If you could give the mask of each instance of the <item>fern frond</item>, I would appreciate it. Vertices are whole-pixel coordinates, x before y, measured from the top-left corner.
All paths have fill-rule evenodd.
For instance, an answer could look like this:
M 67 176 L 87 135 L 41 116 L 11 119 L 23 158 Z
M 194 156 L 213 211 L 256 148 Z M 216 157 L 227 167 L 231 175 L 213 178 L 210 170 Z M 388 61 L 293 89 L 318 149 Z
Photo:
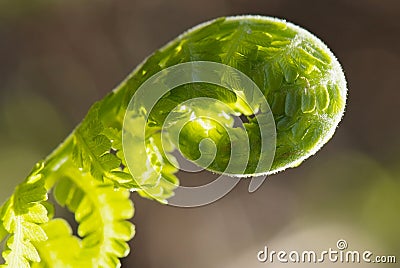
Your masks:
M 135 232 L 134 227 L 128 220 L 132 217 L 134 212 L 133 205 L 129 198 L 129 191 L 124 189 L 115 189 L 113 183 L 109 182 L 102 183 L 88 175 L 80 177 L 79 173 L 69 178 L 64 178 L 57 183 L 54 190 L 54 196 L 59 204 L 66 207 L 75 214 L 75 219 L 79 223 L 78 234 L 82 239 L 79 258 L 83 260 L 87 259 L 91 259 L 91 266 L 80 266 L 83 267 L 119 267 L 119 258 L 124 257 L 129 253 L 129 245 L 125 242 L 132 238 Z
M 159 71 L 178 63 L 194 61 L 212 61 L 228 65 L 247 75 L 259 86 L 262 93 L 270 103 L 276 127 L 276 148 L 271 168 L 266 166 L 262 174 L 271 174 L 297 165 L 320 149 L 332 136 L 343 114 L 346 100 L 346 82 L 339 63 L 323 43 L 305 30 L 284 21 L 261 17 L 244 16 L 226 19 L 221 18 L 192 29 L 166 45 L 144 61 L 120 86 L 92 107 L 83 121 L 66 140 L 44 162 L 40 163 L 0 209 L 0 240 L 7 238 L 6 249 L 3 253 L 6 263 L 2 267 L 20 268 L 39 267 L 120 267 L 119 258 L 126 256 L 130 250 L 126 242 L 135 234 L 134 226 L 127 220 L 133 216 L 134 210 L 127 189 L 136 191 L 142 196 L 166 203 L 179 183 L 175 174 L 178 170 L 171 152 L 178 148 L 184 156 L 196 163 L 200 153 L 198 149 L 201 140 L 210 138 L 217 146 L 216 158 L 207 168 L 212 171 L 223 172 L 232 157 L 230 148 L 248 147 L 242 138 L 245 132 L 249 133 L 250 154 L 244 175 L 253 175 L 262 159 L 262 139 L 257 119 L 250 118 L 254 111 L 244 104 L 246 99 L 252 101 L 256 94 L 245 96 L 237 77 L 225 71 L 219 74 L 225 83 L 235 89 L 233 93 L 223 87 L 206 83 L 198 85 L 185 85 L 175 88 L 164 95 L 148 114 L 148 118 L 137 117 L 137 111 L 127 109 L 131 100 L 141 84 Z M 233 113 L 219 105 L 200 105 L 193 115 L 219 119 L 222 125 L 215 124 L 212 128 L 198 124 L 188 115 L 186 128 L 182 129 L 163 125 L 169 113 L 182 102 L 200 97 L 220 101 L 233 109 Z M 46 202 L 48 192 L 53 188 L 56 201 L 74 213 L 79 227 L 75 237 L 68 223 L 60 219 L 53 219 L 53 207 Z M 234 126 L 233 114 L 248 115 L 249 122 L 245 124 L 245 130 Z M 122 133 L 128 133 L 132 139 L 122 148 Z M 225 126 L 233 129 L 235 135 L 230 142 Z M 270 111 L 260 109 L 258 116 L 270 116 Z M 166 133 L 166 143 L 161 143 L 161 133 Z M 133 121 L 125 126 L 126 118 Z M 138 126 L 146 126 L 145 133 Z
M 107 136 L 103 134 L 104 127 L 98 115 L 100 103 L 97 103 L 92 107 L 87 116 L 80 126 L 76 130 L 74 133 L 74 147 L 72 157 L 74 162 L 82 171 L 91 173 L 90 174 L 95 178 L 100 181 L 107 179 L 111 180 L 117 186 L 131 182 L 132 182 L 132 177 L 128 174 L 123 174 L 121 171 L 121 165 L 122 161 L 113 153 L 112 142 Z M 121 140 L 120 136 L 117 140 Z
M 43 230 L 45 231 L 48 237 L 48 240 L 43 242 L 35 242 L 34 244 L 38 251 L 41 258 L 41 263 L 32 263 L 32 268 L 44 268 L 55 267 L 64 268 L 87 267 L 91 267 L 91 259 L 80 258 L 81 251 L 82 247 L 81 242 L 77 237 L 73 236 L 71 227 L 65 220 L 58 218 L 50 221 L 42 225 Z
M 40 225 L 48 221 L 47 209 L 43 204 L 47 199 L 47 193 L 43 176 L 40 172 L 43 168 L 43 164 L 38 164 L 26 180 L 26 181 L 17 186 L 15 192 L 3 207 L 1 213 L 1 219 L 4 229 L 9 235 L 6 245 L 6 250 L 2 253 L 6 263 L 1 267 L 18 268 L 29 268 L 31 262 L 40 262 L 40 257 L 32 242 L 45 241 L 48 237 Z

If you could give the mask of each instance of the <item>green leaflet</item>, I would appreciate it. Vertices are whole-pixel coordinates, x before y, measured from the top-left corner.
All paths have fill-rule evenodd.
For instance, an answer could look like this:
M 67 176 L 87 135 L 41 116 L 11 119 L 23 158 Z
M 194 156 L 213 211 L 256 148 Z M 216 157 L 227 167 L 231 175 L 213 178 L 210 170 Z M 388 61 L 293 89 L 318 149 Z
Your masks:
M 111 93 L 92 107 L 83 121 L 53 153 L 39 164 L 2 207 L 0 211 L 0 239 L 7 239 L 7 247 L 3 253 L 6 263 L 3 267 L 119 267 L 119 258 L 128 255 L 129 248 L 126 243 L 134 234 L 133 225 L 127 221 L 133 216 L 133 207 L 127 190 L 136 191 L 142 196 L 166 203 L 180 183 L 175 175 L 178 170 L 172 152 L 179 148 L 183 155 L 195 162 L 199 155 L 199 144 L 205 138 L 210 138 L 217 146 L 217 158 L 211 164 L 210 169 L 217 172 L 223 171 L 229 161 L 232 145 L 241 148 L 240 139 L 229 140 L 221 125 L 210 128 L 208 123 L 194 121 L 185 126 L 177 142 L 171 137 L 178 129 L 168 125 L 169 137 L 168 148 L 163 148 L 161 141 L 161 128 L 168 115 L 183 102 L 192 98 L 202 97 L 217 100 L 228 105 L 236 114 L 224 114 L 222 106 L 214 104 L 204 105 L 200 108 L 188 107 L 181 117 L 191 119 L 191 113 L 211 118 L 224 117 L 223 125 L 234 129 L 233 133 L 238 137 L 247 133 L 252 142 L 250 156 L 246 170 L 246 175 L 254 174 L 261 152 L 259 127 L 244 100 L 251 100 L 253 96 L 241 96 L 221 87 L 204 83 L 183 85 L 174 89 L 160 99 L 150 114 L 145 135 L 133 127 L 129 133 L 138 139 L 138 143 L 145 139 L 145 146 L 141 147 L 134 143 L 128 148 L 122 148 L 123 121 L 128 104 L 140 85 L 159 71 L 180 63 L 195 61 L 213 61 L 234 67 L 251 78 L 262 91 L 272 111 L 277 131 L 276 152 L 271 170 L 264 171 L 269 174 L 296 166 L 319 149 L 330 139 L 343 114 L 346 100 L 346 82 L 339 63 L 334 56 L 322 42 L 303 29 L 283 21 L 265 17 L 245 16 L 217 19 L 194 28 L 175 39 L 149 57 L 138 67 Z M 74 236 L 68 223 L 61 219 L 53 219 L 53 207 L 47 201 L 47 193 L 52 190 L 57 202 L 74 213 L 79 226 L 78 237 Z M 139 176 L 134 178 L 128 168 L 124 157 L 126 153 L 134 154 L 137 160 L 133 167 Z M 241 116 L 247 119 L 243 129 L 234 128 L 234 117 Z M 206 149 L 213 146 L 208 143 L 202 143 Z
M 92 258 L 80 258 L 79 254 L 81 253 L 82 249 L 81 241 L 77 237 L 73 236 L 71 228 L 67 222 L 62 219 L 53 219 L 42 226 L 48 236 L 48 240 L 42 243 L 33 243 L 40 253 L 42 260 L 40 263 L 33 263 L 32 268 L 55 267 L 91 267 Z
M 25 181 L 17 187 L 14 194 L 3 206 L 1 212 L 1 219 L 4 230 L 9 234 L 6 245 L 6 249 L 3 253 L 3 257 L 6 262 L 5 267 L 21 268 L 30 267 L 30 262 L 40 262 L 40 257 L 36 249 L 31 242 L 36 242 L 45 241 L 47 238 L 46 234 L 40 225 L 48 221 L 47 211 L 43 203 L 47 198 L 47 192 L 45 188 L 44 179 L 40 173 L 44 166 L 41 162 L 35 168 Z
M 60 205 L 65 206 L 75 214 L 75 219 L 79 223 L 78 234 L 83 240 L 78 240 L 70 235 L 70 230 L 64 234 L 75 249 L 73 253 L 72 260 L 80 267 L 115 267 L 119 266 L 119 258 L 124 257 L 129 253 L 129 248 L 126 242 L 132 238 L 134 234 L 134 228 L 132 224 L 126 220 L 133 216 L 133 209 L 132 202 L 128 199 L 129 195 L 129 191 L 123 189 L 115 190 L 113 183 L 102 183 L 95 180 L 90 176 L 79 178 L 79 174 L 72 174 L 71 178 L 64 178 L 58 182 L 54 189 L 54 194 L 55 198 Z M 46 260 L 51 266 L 61 258 L 53 257 L 60 255 L 62 258 L 63 247 L 58 248 L 54 245 L 63 243 L 64 236 L 60 237 L 59 233 L 51 233 L 55 231 L 51 225 L 62 225 L 58 222 L 54 223 L 50 222 L 45 230 L 49 230 L 49 243 L 54 246 L 49 247 L 47 243 L 38 244 L 39 251 L 47 255 Z M 66 259 L 65 266 L 70 259 Z M 68 226 L 62 228 L 66 230 Z M 55 254 L 50 252 L 55 250 Z
M 111 133 L 112 130 L 105 129 L 101 121 L 99 120 L 98 109 L 99 104 L 95 104 L 90 110 L 86 119 L 75 131 L 73 136 L 75 145 L 72 154 L 72 158 L 75 164 L 83 170 L 87 170 L 97 180 L 102 181 L 108 179 L 114 182 L 115 186 L 119 186 L 122 184 L 131 182 L 132 179 L 129 173 L 125 173 L 121 168 L 122 160 L 115 155 L 113 152 L 118 145 L 120 138 L 115 138 L 115 140 L 111 140 L 106 134 L 115 135 L 115 133 Z
M 8 234 L 3 225 L 2 220 L 0 222 L 0 241 L 2 241 L 7 235 Z M 2 211 L 2 208 L 0 208 L 0 211 Z

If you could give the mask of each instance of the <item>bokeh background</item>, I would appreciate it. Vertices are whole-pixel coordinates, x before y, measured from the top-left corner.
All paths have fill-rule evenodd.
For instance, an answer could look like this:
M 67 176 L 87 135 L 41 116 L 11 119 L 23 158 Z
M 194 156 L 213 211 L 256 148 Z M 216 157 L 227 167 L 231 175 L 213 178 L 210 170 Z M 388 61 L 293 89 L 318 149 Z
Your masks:
M 262 264 L 257 262 L 256 253 L 266 245 L 273 250 L 302 250 L 335 248 L 337 239 L 346 239 L 351 250 L 370 250 L 379 255 L 396 255 L 400 263 L 400 115 L 399 111 L 400 93 L 400 2 L 396 0 L 334 0 L 330 1 L 294 0 L 148 0 L 144 1 L 78 0 L 61 1 L 51 0 L 0 0 L 0 203 L 8 197 L 17 183 L 22 181 L 36 161 L 46 156 L 74 127 L 83 117 L 92 103 L 101 98 L 114 87 L 138 64 L 152 52 L 185 30 L 201 22 L 221 16 L 240 14 L 259 14 L 284 18 L 308 29 L 327 43 L 342 64 L 348 80 L 349 96 L 347 112 L 334 138 L 316 155 L 298 167 L 270 177 L 256 193 L 247 193 L 248 181 L 243 181 L 227 196 L 214 204 L 199 208 L 187 209 L 165 206 L 133 195 L 136 211 L 133 221 L 138 232 L 131 242 L 132 252 L 123 262 L 123 267 L 193 267 L 280 267 L 280 264 Z M 398 265 L 378 265 L 352 264 L 347 267 L 398 267 Z M 319 267 L 342 267 L 347 265 L 324 263 Z M 292 267 L 310 267 L 295 263 Z

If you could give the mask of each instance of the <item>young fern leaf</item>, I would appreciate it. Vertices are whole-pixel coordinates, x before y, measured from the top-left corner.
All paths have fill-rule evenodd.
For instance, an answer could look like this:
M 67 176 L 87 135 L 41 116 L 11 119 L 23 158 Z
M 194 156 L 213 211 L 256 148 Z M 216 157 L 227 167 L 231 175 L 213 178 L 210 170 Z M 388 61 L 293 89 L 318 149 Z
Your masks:
M 78 232 L 79 237 L 75 237 L 72 233 L 71 228 L 67 222 L 61 219 L 54 219 L 42 226 L 49 238 L 47 241 L 33 243 L 42 257 L 42 263 L 34 263 L 33 267 L 120 267 L 119 258 L 124 257 L 129 253 L 129 247 L 126 242 L 132 238 L 135 232 L 132 224 L 128 221 L 133 215 L 133 207 L 132 203 L 129 199 L 129 191 L 121 189 L 115 190 L 113 183 L 101 183 L 88 174 L 82 177 L 72 172 L 70 177 L 65 177 L 56 184 L 54 190 L 54 196 L 57 202 L 75 214 L 75 220 L 79 223 Z M 65 252 L 65 246 L 68 246 L 68 253 Z
M 129 199 L 129 191 L 124 189 L 115 189 L 113 183 L 107 182 L 102 183 L 87 175 L 80 178 L 78 173 L 73 176 L 60 180 L 54 190 L 54 196 L 59 204 L 66 207 L 75 214 L 75 219 L 79 223 L 78 234 L 82 239 L 81 246 L 81 251 L 78 257 L 84 261 L 91 259 L 91 267 L 118 267 L 120 264 L 118 258 L 125 257 L 129 252 L 129 246 L 125 243 L 132 238 L 134 234 L 134 226 L 126 219 L 130 219 L 133 215 L 133 207 L 132 203 Z
M 111 93 L 92 107 L 83 121 L 51 155 L 39 164 L 2 207 L 0 211 L 0 240 L 7 239 L 6 248 L 2 255 L 6 262 L 3 267 L 19 268 L 40 267 L 119 267 L 119 258 L 128 255 L 129 248 L 126 243 L 134 234 L 133 225 L 128 221 L 133 215 L 133 206 L 129 198 L 129 190 L 136 191 L 142 196 L 166 203 L 180 183 L 175 175 L 178 170 L 172 153 L 176 148 L 189 160 L 194 162 L 200 155 L 200 142 L 204 139 L 212 140 L 217 145 L 216 160 L 206 167 L 212 171 L 223 173 L 230 158 L 232 143 L 241 148 L 247 144 L 240 141 L 230 141 L 227 132 L 222 126 L 232 129 L 238 139 L 248 133 L 250 150 L 244 173 L 231 175 L 244 176 L 272 174 L 298 165 L 321 148 L 332 136 L 344 112 L 347 91 L 345 77 L 338 61 L 326 46 L 313 35 L 297 26 L 278 19 L 253 16 L 221 18 L 200 25 L 181 35 L 150 56 L 139 66 Z M 263 152 L 259 125 L 254 109 L 245 103 L 255 96 L 244 96 L 243 89 L 231 91 L 219 86 L 203 83 L 178 86 L 162 96 L 150 112 L 142 109 L 138 112 L 148 115 L 144 133 L 137 129 L 137 124 L 126 127 L 123 121 L 126 117 L 139 124 L 137 111 L 128 110 L 131 100 L 142 84 L 160 71 L 175 65 L 195 61 L 221 63 L 233 67 L 254 81 L 267 101 L 271 111 L 257 111 L 263 116 L 272 115 L 272 125 L 276 126 L 276 146 L 272 164 L 259 173 L 257 168 Z M 68 223 L 61 219 L 52 219 L 52 207 L 46 202 L 48 193 L 53 187 L 56 201 L 74 213 L 79 226 L 78 237 L 74 236 Z M 172 126 L 167 133 L 167 143 L 161 142 L 161 131 L 168 115 L 177 108 L 182 111 L 181 118 L 189 118 L 190 123 L 183 130 L 177 142 L 172 142 L 171 134 L 178 132 Z M 202 98 L 218 100 L 198 107 L 184 107 L 179 104 L 194 98 Z M 222 122 L 220 125 L 201 124 L 192 120 L 197 113 Z M 220 73 L 221 78 L 228 80 L 230 85 L 239 86 L 237 78 L 227 73 Z M 234 117 L 242 116 L 247 119 L 243 130 L 234 126 Z M 127 149 L 122 146 L 125 131 L 133 138 Z M 128 156 L 133 156 L 135 161 L 127 163 Z
M 30 267 L 30 262 L 40 262 L 40 257 L 32 242 L 36 242 L 45 241 L 47 238 L 46 234 L 40 225 L 48 221 L 47 210 L 43 204 L 47 199 L 47 191 L 45 187 L 45 182 L 42 174 L 40 173 L 43 168 L 43 163 L 36 166 L 25 182 L 16 187 L 15 192 L 8 201 L 3 206 L 1 212 L 1 219 L 4 229 L 9 235 L 6 245 L 6 249 L 3 253 L 3 257 L 6 262 L 4 267 L 21 268 Z
M 42 225 L 43 230 L 45 231 L 48 237 L 48 241 L 36 242 L 33 243 L 37 249 L 41 257 L 41 263 L 34 262 L 31 267 L 36 268 L 63 267 L 73 268 L 76 267 L 93 267 L 91 258 L 82 258 L 81 254 L 82 248 L 82 244 L 81 240 L 73 235 L 70 225 L 63 219 L 58 218 L 49 221 L 49 222 Z
M 88 171 L 94 178 L 100 181 L 104 181 L 104 179 L 109 179 L 117 186 L 132 181 L 130 174 L 123 174 L 120 169 L 122 161 L 116 155 L 112 153 L 112 141 L 107 136 L 103 134 L 104 127 L 98 116 L 98 110 L 99 104 L 95 104 L 88 113 L 88 115 L 82 123 L 76 130 L 73 135 L 75 144 L 72 156 L 73 161 L 78 167 L 84 171 Z
M 143 197 L 152 199 L 156 198 L 160 203 L 166 203 L 166 200 L 173 195 L 174 186 L 179 184 L 178 178 L 174 174 L 178 170 L 168 160 L 174 158 L 170 155 L 167 159 L 165 148 L 161 145 L 161 135 L 157 130 L 152 134 L 147 143 L 147 151 L 152 157 L 152 164 L 159 167 L 159 172 L 147 172 L 145 178 L 147 183 L 140 183 L 140 188 L 138 185 L 136 180 L 134 181 L 127 168 L 126 160 L 125 160 L 121 141 L 122 131 L 110 127 L 103 130 L 104 135 L 112 142 L 112 148 L 115 152 L 115 154 L 121 161 L 121 171 L 114 171 L 114 174 L 118 174 L 119 177 L 125 177 L 130 181 L 123 183 L 119 183 L 118 186 L 138 191 L 136 192 Z M 140 169 L 149 162 L 146 157 L 142 159 L 138 159 L 136 168 Z

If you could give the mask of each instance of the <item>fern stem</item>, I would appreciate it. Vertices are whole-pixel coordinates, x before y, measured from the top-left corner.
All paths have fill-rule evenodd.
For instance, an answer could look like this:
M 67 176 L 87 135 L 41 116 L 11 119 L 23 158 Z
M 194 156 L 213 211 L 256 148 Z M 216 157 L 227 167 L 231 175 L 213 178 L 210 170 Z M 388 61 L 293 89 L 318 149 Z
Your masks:
M 44 161 L 44 167 L 42 172 L 46 178 L 46 189 L 51 189 L 54 185 L 62 176 L 64 172 L 64 168 L 62 167 L 68 166 L 69 160 L 71 159 L 73 146 L 74 146 L 73 142 L 73 138 L 76 130 L 75 130 L 47 157 Z

